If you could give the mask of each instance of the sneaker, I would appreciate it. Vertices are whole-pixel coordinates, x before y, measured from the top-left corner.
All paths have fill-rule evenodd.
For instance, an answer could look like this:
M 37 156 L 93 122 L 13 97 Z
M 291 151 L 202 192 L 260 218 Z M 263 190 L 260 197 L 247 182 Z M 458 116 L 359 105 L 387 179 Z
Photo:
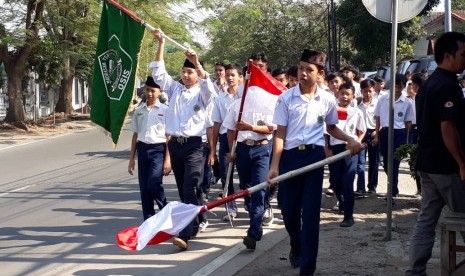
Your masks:
M 333 211 L 340 211 L 339 202 L 340 201 L 338 201 L 335 206 L 334 206 L 330 209 Z
M 262 225 L 264 226 L 268 226 L 272 224 L 274 219 L 274 216 L 272 208 L 271 207 L 267 209 L 266 208 L 264 215 L 263 214 Z
M 211 180 L 210 185 L 216 185 L 221 178 L 219 177 L 215 177 L 213 176 Z
M 205 231 L 208 226 L 209 225 L 208 220 L 206 220 L 202 222 L 199 224 L 199 232 L 201 232 Z
M 370 194 L 376 194 L 376 190 L 372 189 L 369 189 L 367 193 Z
M 289 259 L 290 263 L 293 268 L 296 268 L 300 266 L 300 262 L 301 258 L 300 254 L 296 253 L 292 248 L 289 254 Z
M 177 237 L 173 239 L 173 244 L 179 247 L 180 249 L 187 250 L 188 246 L 188 239 L 184 237 Z
M 340 227 L 350 227 L 354 225 L 354 219 L 352 218 L 348 218 L 350 219 L 345 219 L 340 223 Z
M 366 193 L 367 192 L 363 191 L 359 190 L 361 191 L 354 191 L 354 196 L 358 198 L 364 198 Z
M 232 221 L 237 217 L 237 213 L 236 213 L 232 212 L 234 213 L 226 214 L 222 219 L 223 221 L 227 221 L 231 220 Z
M 247 249 L 251 250 L 255 250 L 256 246 L 256 240 L 254 238 L 247 236 L 243 238 L 243 244 L 245 245 Z
M 334 194 L 334 193 L 333 189 L 329 188 L 328 188 L 325 193 L 327 196 L 333 196 Z

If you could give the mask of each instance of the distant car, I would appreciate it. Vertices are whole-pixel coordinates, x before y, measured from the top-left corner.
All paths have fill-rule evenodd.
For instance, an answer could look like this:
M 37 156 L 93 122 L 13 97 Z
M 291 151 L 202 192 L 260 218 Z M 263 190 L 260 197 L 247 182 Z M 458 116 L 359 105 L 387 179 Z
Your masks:
M 361 72 L 360 73 L 360 77 L 365 79 L 369 78 L 373 78 L 376 74 L 377 76 L 377 71 L 363 71 Z
M 411 63 L 411 59 L 407 59 L 399 62 L 396 66 L 397 68 L 396 73 L 401 74 L 405 74 L 408 70 L 408 68 Z
M 435 61 L 433 56 L 427 56 L 418 59 L 414 59 L 409 62 L 412 63 L 408 66 L 407 70 L 411 72 L 412 74 L 417 73 L 419 73 L 423 71 L 427 72 L 429 76 L 436 68 L 437 64 Z
M 391 72 L 391 68 L 388 66 L 382 66 L 378 68 L 377 75 L 378 75 L 384 79 L 385 83 L 385 88 L 388 89 L 390 84 Z

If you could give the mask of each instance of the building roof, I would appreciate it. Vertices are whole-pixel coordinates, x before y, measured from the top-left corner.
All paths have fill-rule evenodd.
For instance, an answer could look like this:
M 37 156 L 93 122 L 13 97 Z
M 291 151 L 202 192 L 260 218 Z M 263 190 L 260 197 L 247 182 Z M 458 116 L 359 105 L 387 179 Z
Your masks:
M 438 12 L 433 15 L 433 19 L 425 24 L 423 27 L 426 28 L 435 25 L 435 24 L 444 20 L 444 12 Z M 459 21 L 464 22 L 465 22 L 465 10 L 455 10 L 451 12 L 451 18 L 454 18 Z

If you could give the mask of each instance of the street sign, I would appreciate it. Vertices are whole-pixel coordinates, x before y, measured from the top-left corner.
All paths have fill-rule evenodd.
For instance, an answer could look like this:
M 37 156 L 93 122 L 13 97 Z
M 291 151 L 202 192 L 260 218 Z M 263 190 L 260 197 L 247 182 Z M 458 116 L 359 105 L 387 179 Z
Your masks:
M 362 2 L 372 16 L 373 16 L 379 20 L 388 23 L 392 23 L 392 1 L 386 0 L 362 0 Z M 427 0 L 398 0 L 398 13 L 397 22 L 400 23 L 407 21 L 418 15 L 423 9 L 427 5 Z

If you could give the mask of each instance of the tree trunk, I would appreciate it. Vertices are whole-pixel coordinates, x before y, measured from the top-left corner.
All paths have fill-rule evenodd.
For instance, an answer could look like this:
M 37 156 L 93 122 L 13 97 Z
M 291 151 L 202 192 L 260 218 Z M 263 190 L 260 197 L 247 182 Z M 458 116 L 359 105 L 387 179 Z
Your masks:
M 61 83 L 59 93 L 59 98 L 55 110 L 57 112 L 63 112 L 69 115 L 74 111 L 72 104 L 72 99 L 73 89 L 72 91 L 74 76 L 74 67 L 70 66 L 69 61 L 65 61 L 63 66 Z
M 26 116 L 22 100 L 22 89 L 21 80 L 24 74 L 21 70 L 7 70 L 8 88 L 9 107 L 4 121 L 12 123 L 17 122 L 25 122 Z

